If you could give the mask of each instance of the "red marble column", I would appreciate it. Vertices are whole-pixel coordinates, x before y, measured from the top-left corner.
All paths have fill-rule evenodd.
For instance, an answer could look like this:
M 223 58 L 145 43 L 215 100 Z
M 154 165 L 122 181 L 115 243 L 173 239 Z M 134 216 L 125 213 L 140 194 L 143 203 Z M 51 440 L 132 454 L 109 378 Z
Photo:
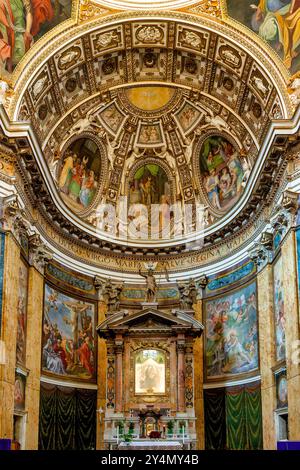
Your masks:
M 185 343 L 184 334 L 179 334 L 177 341 L 177 354 L 178 368 L 177 366 L 178 372 L 178 412 L 185 412 Z
M 122 337 L 117 337 L 115 341 L 115 346 L 116 368 L 116 373 L 115 396 L 115 411 L 118 413 L 122 412 L 123 408 L 123 367 L 123 341 Z

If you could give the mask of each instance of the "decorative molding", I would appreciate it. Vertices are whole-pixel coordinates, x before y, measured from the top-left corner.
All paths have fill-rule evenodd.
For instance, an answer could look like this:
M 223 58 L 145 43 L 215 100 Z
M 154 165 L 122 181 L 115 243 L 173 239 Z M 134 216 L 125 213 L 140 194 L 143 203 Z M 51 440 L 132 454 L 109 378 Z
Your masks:
M 220 0 L 202 0 L 201 2 L 191 6 L 187 8 L 187 11 L 191 13 L 198 14 L 206 14 L 212 16 L 216 18 L 221 18 L 222 14 L 221 4 Z
M 89 0 L 80 0 L 79 7 L 79 23 L 94 20 L 97 18 L 100 18 L 113 12 L 112 11 L 112 10 L 105 8 L 104 8 L 98 4 L 93 2 Z

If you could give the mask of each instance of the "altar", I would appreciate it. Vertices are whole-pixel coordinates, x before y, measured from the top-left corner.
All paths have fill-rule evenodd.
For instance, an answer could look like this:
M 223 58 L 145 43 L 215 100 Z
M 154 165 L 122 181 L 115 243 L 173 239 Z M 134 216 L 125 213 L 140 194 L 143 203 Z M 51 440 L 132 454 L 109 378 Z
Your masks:
M 119 450 L 146 450 L 150 451 L 157 450 L 183 450 L 183 444 L 178 441 L 168 441 L 164 440 L 164 441 L 160 440 L 154 441 L 156 440 L 138 440 L 140 441 L 126 442 L 121 442 L 118 447 Z
M 157 304 L 142 306 L 142 310 L 129 313 L 121 310 L 108 314 L 106 319 L 97 328 L 98 335 L 106 340 L 107 352 L 106 405 L 104 417 L 104 444 L 106 449 L 170 449 L 195 448 L 196 440 L 196 422 L 194 402 L 194 364 L 193 349 L 194 339 L 202 335 L 203 325 L 188 311 L 181 310 L 165 311 L 159 310 Z M 126 442 L 128 436 L 132 437 L 130 442 Z

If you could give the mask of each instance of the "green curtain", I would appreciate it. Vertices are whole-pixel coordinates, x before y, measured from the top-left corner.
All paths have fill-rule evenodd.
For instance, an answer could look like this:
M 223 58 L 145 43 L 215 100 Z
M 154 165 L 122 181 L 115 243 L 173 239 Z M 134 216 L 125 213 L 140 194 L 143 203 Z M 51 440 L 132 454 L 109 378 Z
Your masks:
M 39 431 L 39 448 L 43 450 L 50 449 L 55 449 L 56 433 L 56 422 L 55 424 L 56 416 L 56 386 L 48 384 L 41 384 L 40 401 L 40 408 Z
M 231 387 L 215 389 L 208 389 L 204 391 L 205 436 L 205 443 L 206 449 L 210 449 L 253 450 L 263 448 L 262 435 L 261 391 L 259 381 L 254 383 Z
M 245 413 L 246 417 L 247 439 L 248 439 L 247 446 L 248 449 L 263 449 L 262 424 L 262 419 L 261 396 L 260 383 L 251 384 L 245 385 Z
M 226 413 L 226 436 L 227 448 L 235 450 L 236 449 L 245 449 L 247 440 L 246 441 L 245 402 L 244 394 L 245 396 L 244 388 L 240 386 L 235 387 L 231 387 L 226 389 L 226 397 L 225 401 Z
M 76 389 L 75 388 L 52 385 L 42 383 L 40 394 L 40 413 L 39 436 L 39 449 L 44 450 L 85 450 L 95 448 L 96 434 L 96 404 L 97 394 L 96 390 Z
M 210 389 L 204 390 L 204 408 L 205 430 L 205 448 L 208 450 L 220 450 L 225 448 L 226 444 L 226 434 L 225 411 L 225 391 L 224 387 L 219 389 Z
M 256 383 L 242 385 L 234 387 L 230 387 L 226 389 L 226 397 L 225 401 L 226 413 L 226 434 L 227 448 L 235 450 L 247 449 L 252 450 L 263 448 L 262 439 L 262 426 L 261 403 L 261 399 L 260 382 L 254 382 Z

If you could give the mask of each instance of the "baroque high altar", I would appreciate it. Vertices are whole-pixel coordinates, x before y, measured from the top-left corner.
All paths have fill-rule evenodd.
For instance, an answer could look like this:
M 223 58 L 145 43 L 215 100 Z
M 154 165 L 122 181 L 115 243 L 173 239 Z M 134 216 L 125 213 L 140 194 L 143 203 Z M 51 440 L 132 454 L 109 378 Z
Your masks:
M 194 449 L 275 449 L 290 440 L 300 442 L 300 363 L 298 359 L 300 288 L 300 1 L 224 0 L 66 0 L 21 1 L 1 0 L 0 20 L 0 448 L 41 449 L 122 449 L 126 445 Z
M 194 312 L 174 309 L 171 313 L 164 313 L 155 306 L 145 305 L 143 309 L 132 314 L 121 310 L 108 315 L 107 319 L 97 327 L 97 331 L 100 337 L 106 339 L 107 349 L 107 406 L 104 418 L 105 427 L 104 440 L 109 449 L 116 447 L 116 438 L 122 421 L 126 427 L 132 422 L 132 434 L 137 438 L 146 439 L 150 437 L 163 438 L 182 442 L 184 438 L 188 448 L 195 448 L 196 440 L 196 423 L 194 395 L 194 357 L 193 352 L 194 340 L 201 335 L 203 328 L 202 324 L 194 318 Z

